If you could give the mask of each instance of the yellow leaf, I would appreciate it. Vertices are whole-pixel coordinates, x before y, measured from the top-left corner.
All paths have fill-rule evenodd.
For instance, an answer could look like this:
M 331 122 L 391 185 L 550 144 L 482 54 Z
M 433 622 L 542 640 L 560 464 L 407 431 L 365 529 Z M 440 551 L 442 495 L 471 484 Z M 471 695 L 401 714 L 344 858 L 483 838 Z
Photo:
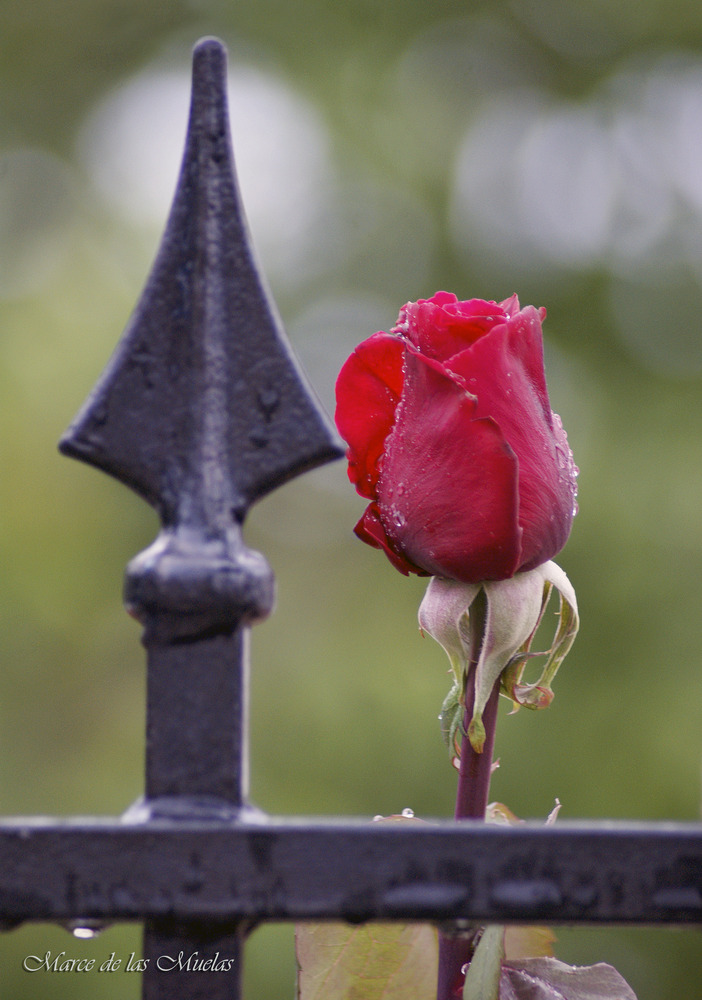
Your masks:
M 549 927 L 510 925 L 505 928 L 504 946 L 505 950 L 505 957 L 507 961 L 518 961 L 529 958 L 546 957 L 553 957 L 554 953 L 552 946 L 557 939 Z
M 435 1000 L 438 959 L 437 930 L 430 925 L 416 924 L 368 924 L 356 926 L 340 923 L 298 924 L 296 930 L 296 948 L 298 967 L 298 1000 Z

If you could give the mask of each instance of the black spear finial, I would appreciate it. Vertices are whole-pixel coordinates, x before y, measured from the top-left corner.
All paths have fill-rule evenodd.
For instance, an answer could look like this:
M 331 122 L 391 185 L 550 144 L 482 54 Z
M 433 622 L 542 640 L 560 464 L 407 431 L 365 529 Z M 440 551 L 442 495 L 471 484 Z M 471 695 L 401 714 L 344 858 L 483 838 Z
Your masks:
M 254 260 L 236 182 L 227 111 L 226 50 L 217 39 L 204 39 L 194 49 L 191 115 L 180 176 L 166 229 L 146 287 L 117 349 L 85 405 L 59 444 L 62 452 L 99 467 L 135 490 L 157 509 L 165 530 L 153 546 L 131 563 L 127 578 L 127 603 L 153 636 L 181 636 L 222 630 L 267 614 L 272 602 L 272 582 L 265 561 L 242 545 L 239 527 L 253 502 L 294 476 L 341 455 L 340 441 L 310 390 L 294 358 Z

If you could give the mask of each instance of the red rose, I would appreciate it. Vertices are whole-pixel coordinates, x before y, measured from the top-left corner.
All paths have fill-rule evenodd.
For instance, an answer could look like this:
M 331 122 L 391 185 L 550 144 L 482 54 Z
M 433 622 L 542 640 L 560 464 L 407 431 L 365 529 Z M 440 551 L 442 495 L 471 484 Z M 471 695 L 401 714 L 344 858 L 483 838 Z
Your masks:
M 439 291 L 431 299 L 405 304 L 391 333 L 379 332 L 360 344 L 344 365 L 337 381 L 336 422 L 348 445 L 349 477 L 360 494 L 372 501 L 354 530 L 363 541 L 382 549 L 400 572 L 434 575 L 470 583 L 508 578 L 546 562 L 564 547 L 576 508 L 576 469 L 560 419 L 550 408 L 544 372 L 541 324 L 546 312 L 530 306 L 521 309 L 516 295 L 500 304 L 476 299 L 459 302 L 454 294 Z

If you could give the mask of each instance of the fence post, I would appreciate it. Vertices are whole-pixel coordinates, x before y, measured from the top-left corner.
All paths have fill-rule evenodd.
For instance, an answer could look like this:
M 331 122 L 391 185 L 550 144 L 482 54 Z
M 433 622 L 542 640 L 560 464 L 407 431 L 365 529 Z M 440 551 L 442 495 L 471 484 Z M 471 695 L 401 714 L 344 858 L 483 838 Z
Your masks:
M 166 231 L 146 288 L 121 342 L 91 397 L 61 442 L 61 451 L 93 464 L 130 486 L 158 509 L 163 529 L 154 543 L 129 564 L 124 595 L 129 609 L 142 623 L 148 655 L 146 797 L 129 815 L 137 820 L 230 822 L 247 817 L 247 638 L 249 626 L 269 614 L 274 600 L 273 576 L 263 557 L 245 547 L 240 529 L 249 506 L 267 492 L 300 472 L 342 455 L 334 430 L 312 397 L 296 365 L 260 279 L 249 244 L 235 177 L 228 122 L 225 49 L 217 40 L 205 38 L 194 50 L 191 112 L 183 164 Z M 144 944 L 144 998 L 234 1000 L 239 994 L 239 950 L 245 924 L 178 920 L 167 917 L 146 921 Z M 233 959 L 231 975 L 202 975 L 204 971 Z M 198 857 L 191 858 L 194 881 L 198 880 Z

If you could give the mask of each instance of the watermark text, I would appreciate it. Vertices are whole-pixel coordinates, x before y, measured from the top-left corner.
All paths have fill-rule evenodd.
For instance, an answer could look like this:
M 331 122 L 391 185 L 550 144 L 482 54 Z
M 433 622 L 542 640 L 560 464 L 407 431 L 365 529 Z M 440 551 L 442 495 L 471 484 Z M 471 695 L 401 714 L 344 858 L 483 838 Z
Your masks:
M 135 952 L 131 952 L 128 958 L 118 957 L 114 951 L 103 960 L 92 957 L 71 957 L 64 951 L 54 953 L 48 951 L 43 955 L 29 955 L 25 957 L 22 964 L 25 971 L 30 973 L 41 972 L 49 973 L 132 972 L 145 972 L 149 967 L 152 960 L 148 958 L 137 958 Z M 152 964 L 160 972 L 167 973 L 190 972 L 231 972 L 235 966 L 235 959 L 222 957 L 218 951 L 213 955 L 203 956 L 197 951 L 188 954 L 182 951 L 173 955 L 159 955 Z

